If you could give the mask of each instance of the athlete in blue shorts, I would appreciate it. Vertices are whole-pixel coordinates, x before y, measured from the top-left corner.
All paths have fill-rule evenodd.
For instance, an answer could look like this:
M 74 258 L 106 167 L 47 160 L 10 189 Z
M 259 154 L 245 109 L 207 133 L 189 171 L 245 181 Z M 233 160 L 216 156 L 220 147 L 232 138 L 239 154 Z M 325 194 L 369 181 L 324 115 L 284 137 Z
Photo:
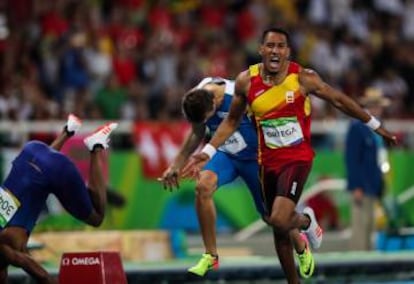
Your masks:
M 38 141 L 28 141 L 13 162 L 11 171 L 0 187 L 0 283 L 7 283 L 7 266 L 11 265 L 22 268 L 40 283 L 58 283 L 39 264 L 30 257 L 27 250 L 27 244 L 29 236 L 34 227 L 49 194 L 54 194 L 66 210 L 76 218 L 90 225 L 97 227 L 102 223 L 105 214 L 106 194 L 106 187 L 102 174 L 100 159 L 104 149 L 108 148 L 109 136 L 113 130 L 117 127 L 117 123 L 110 123 L 99 128 L 84 140 L 91 154 L 90 175 L 89 184 L 86 186 L 76 167 L 71 160 L 59 151 L 63 145 L 81 126 L 81 122 L 75 115 L 70 115 L 64 129 L 50 146 Z
M 212 196 L 216 189 L 235 180 L 237 177 L 241 177 L 247 185 L 253 198 L 257 210 L 262 217 L 266 216 L 261 190 L 259 176 L 259 170 L 257 162 L 257 138 L 255 129 L 248 116 L 244 114 L 239 128 L 218 151 L 214 158 L 205 165 L 196 183 L 196 200 L 195 205 L 201 229 L 201 233 L 206 251 L 197 265 L 190 268 L 189 272 L 202 276 L 211 268 L 218 268 L 218 257 L 216 243 L 216 233 L 215 229 L 216 213 Z M 185 94 L 182 103 L 182 109 L 187 119 L 192 125 L 192 130 L 171 166 L 165 171 L 161 180 L 166 188 L 171 189 L 178 186 L 179 173 L 192 153 L 204 139 L 208 132 L 214 132 L 222 120 L 228 113 L 234 90 L 234 82 L 220 78 L 209 78 L 204 79 L 200 84 Z

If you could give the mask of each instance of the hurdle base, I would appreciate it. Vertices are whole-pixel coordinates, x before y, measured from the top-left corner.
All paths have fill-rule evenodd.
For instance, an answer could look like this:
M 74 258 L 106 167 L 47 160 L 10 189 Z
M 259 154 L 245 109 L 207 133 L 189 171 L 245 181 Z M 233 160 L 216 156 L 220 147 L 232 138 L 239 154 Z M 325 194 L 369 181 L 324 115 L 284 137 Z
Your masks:
M 75 283 L 80 284 L 104 284 L 108 283 L 119 284 L 127 284 L 126 276 L 123 268 L 121 259 L 118 252 L 82 252 L 78 253 L 75 252 L 71 253 L 63 253 L 60 263 L 59 276 L 59 284 L 71 284 Z

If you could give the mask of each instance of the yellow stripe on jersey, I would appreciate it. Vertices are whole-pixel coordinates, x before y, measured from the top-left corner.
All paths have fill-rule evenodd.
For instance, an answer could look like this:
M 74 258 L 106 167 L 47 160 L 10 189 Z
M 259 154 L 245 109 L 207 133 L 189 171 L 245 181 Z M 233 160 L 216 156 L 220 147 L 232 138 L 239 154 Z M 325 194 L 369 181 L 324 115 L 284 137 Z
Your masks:
M 251 108 L 256 116 L 261 117 L 265 115 L 269 112 L 279 109 L 286 105 L 286 93 L 292 90 L 295 94 L 295 97 L 302 95 L 299 91 L 300 85 L 298 79 L 298 74 L 294 73 L 290 73 L 285 79 L 282 83 L 273 87 L 269 89 L 259 96 L 252 101 Z
M 259 64 L 257 64 L 249 66 L 249 70 L 250 74 L 251 77 L 258 76 L 259 74 Z
M 306 96 L 304 104 L 304 111 L 306 116 L 309 116 L 311 113 L 311 100 L 309 96 Z

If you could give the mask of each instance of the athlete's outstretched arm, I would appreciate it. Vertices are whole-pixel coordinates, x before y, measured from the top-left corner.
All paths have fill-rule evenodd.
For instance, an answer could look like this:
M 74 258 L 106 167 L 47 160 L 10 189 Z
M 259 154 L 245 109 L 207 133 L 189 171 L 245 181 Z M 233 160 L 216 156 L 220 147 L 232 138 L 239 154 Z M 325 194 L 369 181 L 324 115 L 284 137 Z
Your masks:
M 33 277 L 40 283 L 45 284 L 58 284 L 57 280 L 52 277 L 45 269 L 32 258 L 28 254 L 15 250 L 11 247 L 5 244 L 0 244 L 0 259 L 4 262 L 12 265 L 21 268 Z
M 393 145 L 397 143 L 397 139 L 395 135 L 386 130 L 377 119 L 369 114 L 356 102 L 351 98 L 340 91 L 332 87 L 321 79 L 319 75 L 315 71 L 308 69 L 303 69 L 299 75 L 299 80 L 303 88 L 305 93 L 313 94 L 322 99 L 327 101 L 344 113 L 365 123 L 383 137 L 388 142 Z
M 202 141 L 205 135 L 205 127 L 204 123 L 197 124 L 193 123 L 191 132 L 190 132 L 182 146 L 179 152 L 175 158 L 173 163 L 169 167 L 163 174 L 159 180 L 163 183 L 164 189 L 172 190 L 174 187 L 179 188 L 179 181 L 178 183 L 180 169 L 182 168 L 190 156 L 196 149 Z

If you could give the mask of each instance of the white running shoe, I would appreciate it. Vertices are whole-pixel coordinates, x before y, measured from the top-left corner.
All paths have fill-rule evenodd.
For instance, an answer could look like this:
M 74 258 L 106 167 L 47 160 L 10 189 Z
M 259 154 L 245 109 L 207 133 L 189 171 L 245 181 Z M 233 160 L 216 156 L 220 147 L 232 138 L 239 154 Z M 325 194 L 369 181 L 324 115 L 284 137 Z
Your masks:
M 69 135 L 73 135 L 80 129 L 82 125 L 82 121 L 78 117 L 73 114 L 69 114 L 68 117 L 67 122 L 65 126 L 65 129 Z
M 90 151 L 93 151 L 94 147 L 98 145 L 102 146 L 106 150 L 109 146 L 109 137 L 112 131 L 117 128 L 118 124 L 119 123 L 115 123 L 111 122 L 113 123 L 108 123 L 102 126 L 95 130 L 95 132 L 85 138 L 84 141 L 85 144 Z
M 310 223 L 308 229 L 304 231 L 309 241 L 309 242 L 314 249 L 318 249 L 321 245 L 323 237 L 323 231 L 321 227 L 319 225 L 316 219 L 313 209 L 310 207 L 305 207 L 302 213 L 310 217 Z

